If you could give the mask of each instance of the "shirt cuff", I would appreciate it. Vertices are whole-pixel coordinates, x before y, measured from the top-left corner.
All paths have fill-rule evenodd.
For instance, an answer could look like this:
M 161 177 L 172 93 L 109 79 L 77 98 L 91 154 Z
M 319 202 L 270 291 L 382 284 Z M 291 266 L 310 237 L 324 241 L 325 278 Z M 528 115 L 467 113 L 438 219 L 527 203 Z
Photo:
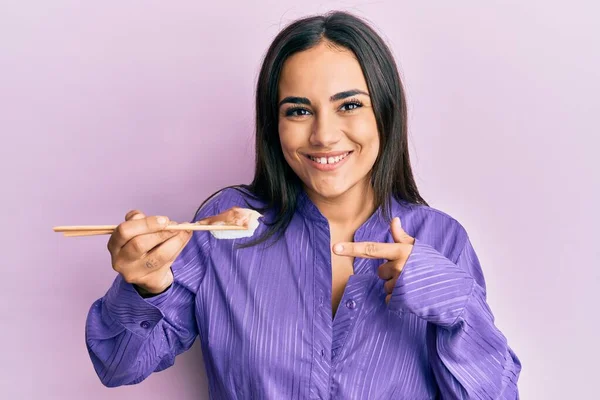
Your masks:
M 144 299 L 136 290 L 132 284 L 126 282 L 119 273 L 115 279 L 111 287 L 103 299 L 103 308 L 113 320 L 119 323 L 125 328 L 133 333 L 144 337 L 148 336 L 154 327 L 164 316 L 163 312 L 159 309 L 157 305 L 162 303 L 167 296 L 172 292 L 172 286 L 166 291 L 156 296 Z
M 462 269 L 441 254 L 434 248 L 416 238 L 412 250 L 394 287 L 389 304 L 390 310 L 397 312 L 410 312 L 432 323 L 443 326 L 452 326 L 461 314 L 471 296 L 474 287 L 475 281 L 466 270 Z

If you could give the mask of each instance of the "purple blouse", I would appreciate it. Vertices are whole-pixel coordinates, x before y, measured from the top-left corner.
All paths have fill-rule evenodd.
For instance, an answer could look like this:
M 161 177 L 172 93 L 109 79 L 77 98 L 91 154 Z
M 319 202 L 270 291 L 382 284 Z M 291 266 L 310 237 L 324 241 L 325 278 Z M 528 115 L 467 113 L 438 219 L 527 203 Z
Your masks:
M 110 387 L 140 383 L 150 375 L 173 365 L 177 355 L 190 348 L 199 334 L 208 378 L 210 399 L 512 399 L 518 399 L 517 382 L 521 368 L 520 362 L 494 323 L 494 317 L 486 301 L 486 289 L 481 267 L 466 231 L 457 220 L 434 208 L 392 200 L 392 216 L 399 216 L 405 231 L 415 239 L 414 247 L 394 288 L 390 303 L 385 303 L 384 281 L 377 276 L 377 269 L 385 260 L 357 258 L 334 319 L 331 306 L 332 284 L 331 245 L 328 221 L 303 191 L 291 223 L 280 240 L 242 249 L 233 247 L 252 238 L 217 239 L 205 231 L 196 231 L 173 265 L 174 283 L 165 293 L 145 299 L 118 275 L 107 293 L 91 305 L 86 323 L 85 336 L 92 363 L 102 383 Z M 384 220 L 381 207 L 355 232 L 354 241 L 393 242 L 389 222 Z M 195 220 L 220 213 L 233 206 L 247 207 L 242 194 L 233 189 L 225 189 L 204 206 Z M 267 228 L 262 223 L 254 234 L 254 239 Z

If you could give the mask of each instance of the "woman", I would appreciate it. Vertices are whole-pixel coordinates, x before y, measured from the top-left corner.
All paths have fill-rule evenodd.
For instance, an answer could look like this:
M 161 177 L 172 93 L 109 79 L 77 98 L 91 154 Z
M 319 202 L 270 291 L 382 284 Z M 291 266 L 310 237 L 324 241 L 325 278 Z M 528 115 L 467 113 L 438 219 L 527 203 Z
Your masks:
M 96 373 L 107 387 L 139 383 L 151 374 L 173 365 L 176 355 L 190 348 L 199 333 L 213 399 L 411 399 L 515 399 L 521 364 L 494 323 L 486 298 L 485 284 L 478 258 L 462 225 L 447 214 L 429 207 L 419 194 L 411 170 L 408 153 L 405 98 L 393 57 L 381 38 L 364 22 L 348 13 L 336 12 L 300 20 L 286 27 L 275 39 L 267 52 L 258 80 L 256 104 L 256 171 L 252 184 L 226 188 L 205 201 L 193 221 L 242 223 L 238 207 L 252 208 L 263 213 L 261 225 L 250 239 L 219 240 L 207 232 L 168 231 L 168 219 L 131 211 L 108 243 L 114 269 L 120 273 L 106 295 L 94 303 L 87 318 L 86 340 Z

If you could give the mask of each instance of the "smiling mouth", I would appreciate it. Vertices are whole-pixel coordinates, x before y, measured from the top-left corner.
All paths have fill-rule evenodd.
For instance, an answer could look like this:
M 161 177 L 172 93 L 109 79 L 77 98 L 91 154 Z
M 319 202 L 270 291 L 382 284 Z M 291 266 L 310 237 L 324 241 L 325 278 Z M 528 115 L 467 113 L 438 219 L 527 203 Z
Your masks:
M 319 164 L 323 164 L 323 165 L 327 164 L 332 165 L 336 164 L 340 162 L 353 152 L 351 151 L 335 156 L 325 157 L 316 157 L 309 155 L 305 155 L 307 158 Z

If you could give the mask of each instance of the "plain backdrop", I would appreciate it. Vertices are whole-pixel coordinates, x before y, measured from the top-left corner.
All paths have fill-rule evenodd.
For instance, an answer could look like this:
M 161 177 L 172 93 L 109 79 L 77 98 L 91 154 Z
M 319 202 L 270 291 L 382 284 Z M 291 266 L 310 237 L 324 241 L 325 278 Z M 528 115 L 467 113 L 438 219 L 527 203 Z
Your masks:
M 599 280 L 599 194 L 598 129 L 600 78 L 600 32 L 596 2 L 508 1 L 271 1 L 127 0 L 102 2 L 1 0 L 0 11 L 0 168 L 2 175 L 2 253 L 0 392 L 1 399 L 208 399 L 207 380 L 198 342 L 167 371 L 156 373 L 137 386 L 106 389 L 95 375 L 84 343 L 84 324 L 90 304 L 105 293 L 115 276 L 106 247 L 107 237 L 65 238 L 51 230 L 54 225 L 119 224 L 128 210 L 138 208 L 149 214 L 165 214 L 177 221 L 190 220 L 203 198 L 225 185 L 250 182 L 253 172 L 254 87 L 262 56 L 276 33 L 294 18 L 335 9 L 345 9 L 369 20 L 392 47 L 407 90 L 412 161 L 419 189 L 430 205 L 451 215 L 465 226 L 478 253 L 488 285 L 488 299 L 498 325 L 524 365 L 519 385 L 523 399 L 591 399 L 597 385 Z

